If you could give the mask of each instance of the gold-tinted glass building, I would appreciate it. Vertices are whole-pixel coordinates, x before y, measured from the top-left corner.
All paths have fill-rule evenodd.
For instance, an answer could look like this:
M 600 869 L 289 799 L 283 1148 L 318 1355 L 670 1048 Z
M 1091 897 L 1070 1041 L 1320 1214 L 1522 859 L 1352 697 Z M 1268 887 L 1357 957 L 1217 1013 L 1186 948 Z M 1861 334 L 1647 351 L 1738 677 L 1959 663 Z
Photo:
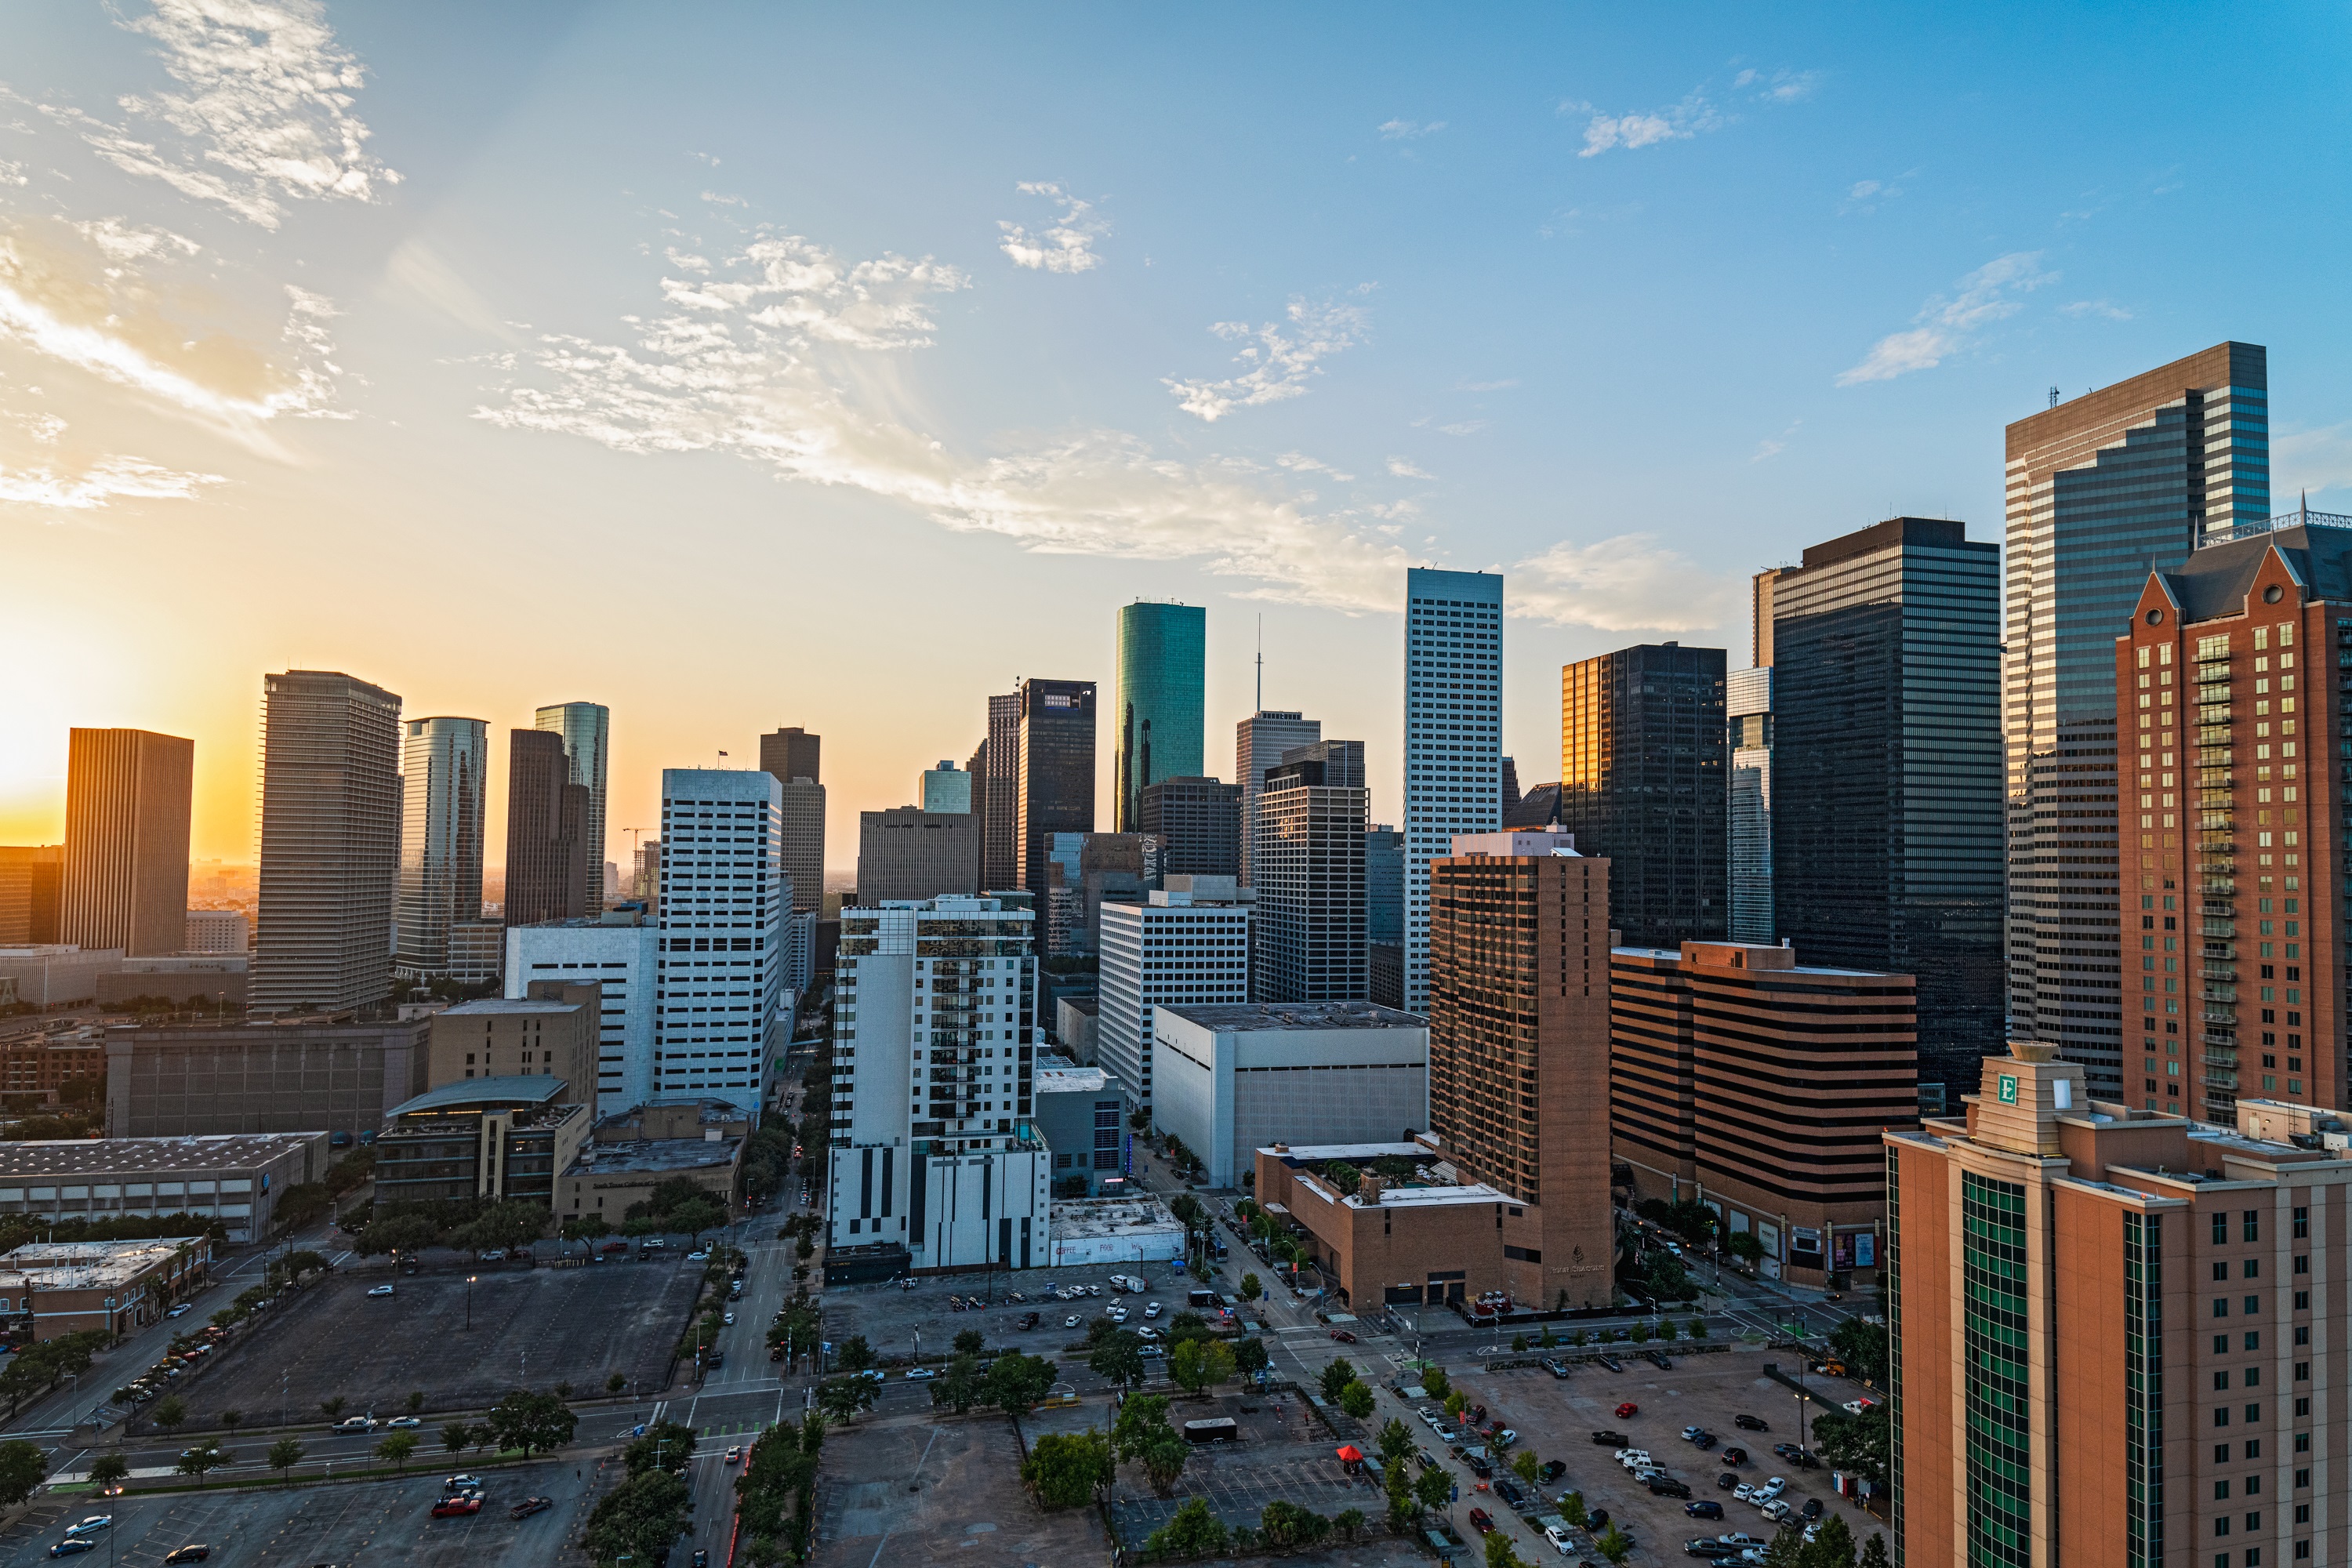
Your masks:
M 132 729 L 75 729 L 69 731 L 67 820 L 58 941 L 92 949 L 122 949 L 128 956 L 169 955 L 181 952 L 185 931 L 194 742 Z

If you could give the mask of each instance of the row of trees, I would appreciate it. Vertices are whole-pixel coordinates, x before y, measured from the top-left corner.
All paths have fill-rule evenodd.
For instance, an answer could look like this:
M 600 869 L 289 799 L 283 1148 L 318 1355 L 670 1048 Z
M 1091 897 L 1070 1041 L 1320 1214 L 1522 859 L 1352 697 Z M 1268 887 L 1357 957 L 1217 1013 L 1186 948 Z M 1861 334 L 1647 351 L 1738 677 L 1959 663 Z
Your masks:
M 1055 1379 L 1055 1363 L 1016 1352 L 1002 1352 L 983 1366 L 976 1351 L 961 1350 L 929 1388 L 933 1405 L 962 1415 L 976 1406 L 996 1408 L 1016 1416 L 1028 1414 L 1051 1394 Z M 819 1388 L 821 1405 L 824 1388 Z
M 755 1568 L 804 1561 L 813 1539 L 815 1482 L 825 1425 L 824 1416 L 812 1413 L 797 1423 L 770 1426 L 753 1445 L 737 1485 L 740 1527 L 746 1559 Z
M 1707 1330 L 1702 1319 L 1694 1316 L 1679 1327 L 1672 1319 L 1662 1317 L 1654 1325 L 1642 1321 L 1622 1331 L 1605 1326 L 1590 1332 L 1579 1327 L 1561 1336 L 1547 1324 L 1538 1335 L 1515 1334 L 1509 1347 L 1515 1352 L 1567 1346 L 1580 1348 L 1590 1343 L 1607 1345 L 1622 1340 L 1638 1344 L 1655 1339 L 1670 1342 L 1683 1337 L 1698 1343 L 1709 1338 Z
M 528 1246 L 547 1235 L 553 1215 L 546 1205 L 529 1199 L 517 1198 L 484 1205 L 462 1201 L 378 1206 L 374 1217 L 357 1233 L 352 1248 L 362 1256 L 411 1254 L 436 1246 L 479 1253 L 493 1249 L 511 1250 Z
M 696 1434 L 691 1428 L 666 1421 L 655 1425 L 624 1451 L 625 1479 L 592 1510 L 583 1542 L 598 1563 L 660 1561 L 688 1524 L 693 1494 L 682 1473 L 693 1454 Z
M 1360 1420 L 1368 1419 L 1373 1413 L 1374 1400 L 1371 1389 L 1363 1383 L 1351 1364 L 1344 1358 L 1335 1358 L 1325 1369 L 1320 1379 L 1320 1387 L 1326 1398 L 1353 1418 Z
M 361 1189 L 373 1178 L 378 1153 L 373 1147 L 361 1147 L 333 1163 L 318 1182 L 297 1184 L 283 1190 L 273 1207 L 274 1221 L 286 1229 L 299 1229 L 326 1215 L 340 1200 Z
M 97 1352 L 109 1345 L 111 1337 L 106 1331 L 92 1329 L 67 1334 L 52 1340 L 27 1344 L 7 1357 L 4 1365 L 0 1365 L 0 1396 L 5 1397 L 12 1416 L 26 1399 L 45 1394 L 68 1375 L 77 1375 L 89 1368 Z
M 1165 1339 L 1170 1381 L 1197 1395 L 1238 1375 L 1253 1374 L 1268 1365 L 1268 1354 L 1263 1342 L 1252 1335 L 1230 1342 L 1217 1337 L 1199 1313 L 1179 1312 L 1171 1321 Z M 1088 1326 L 1087 1360 L 1089 1370 L 1129 1390 L 1149 1381 L 1149 1360 L 1144 1353 L 1146 1342 L 1136 1331 L 1121 1328 L 1107 1317 L 1097 1317 Z
M 1365 1528 L 1366 1519 L 1360 1510 L 1350 1508 L 1329 1519 L 1297 1504 L 1280 1499 L 1265 1506 L 1258 1525 L 1228 1529 L 1202 1499 L 1195 1497 L 1182 1505 L 1170 1520 L 1145 1541 L 1142 1555 L 1146 1561 L 1178 1561 L 1216 1556 L 1264 1548 L 1284 1552 L 1312 1547 L 1335 1533 L 1344 1540 L 1353 1540 Z

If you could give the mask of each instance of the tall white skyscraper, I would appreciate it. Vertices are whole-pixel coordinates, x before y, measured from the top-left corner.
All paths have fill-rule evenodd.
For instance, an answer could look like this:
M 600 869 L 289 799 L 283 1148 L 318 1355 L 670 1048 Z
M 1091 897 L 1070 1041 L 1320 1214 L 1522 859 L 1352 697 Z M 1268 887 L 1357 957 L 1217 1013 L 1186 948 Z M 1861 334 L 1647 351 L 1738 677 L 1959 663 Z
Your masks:
M 835 974 L 835 1072 L 828 1189 L 829 1257 L 838 1266 L 861 1256 L 879 1279 L 902 1270 L 977 1266 L 1033 1267 L 1047 1258 L 1051 1154 L 1032 1126 L 1035 1003 L 1034 915 L 992 898 L 955 895 L 842 910 Z
M 660 932 L 652 921 L 617 914 L 600 917 L 559 920 L 505 928 L 504 994 L 510 999 L 525 999 L 531 981 L 601 982 L 602 991 L 595 1107 L 600 1116 L 642 1104 L 656 1093 L 653 1067 Z
M 1240 826 L 1239 884 L 1245 887 L 1253 884 L 1252 854 L 1258 823 L 1257 800 L 1264 788 L 1264 773 L 1280 763 L 1286 752 L 1316 743 L 1321 739 L 1320 721 L 1306 719 L 1297 710 L 1259 710 L 1236 725 L 1235 778 L 1242 790 L 1242 815 Z
M 1105 901 L 1099 918 L 1100 973 L 1097 1063 L 1116 1074 L 1129 1103 L 1149 1106 L 1153 1095 L 1154 1010 L 1162 1004 L 1238 1004 L 1249 1000 L 1252 902 L 1230 878 L 1178 875 L 1136 901 Z
M 607 779 L 610 710 L 603 705 L 582 701 L 542 707 L 535 711 L 534 729 L 561 734 L 571 770 L 570 783 L 584 786 L 590 793 L 586 837 L 586 862 L 593 875 L 607 858 Z M 592 879 L 589 909 L 593 914 L 598 905 Z
M 1733 942 L 1769 944 L 1777 940 L 1772 877 L 1772 668 L 1768 666 L 1729 672 L 1726 683 L 1726 708 L 1731 754 L 1728 796 L 1729 891 L 1729 935 Z
M 657 1095 L 700 1094 L 724 1099 L 755 1113 L 762 1100 L 765 1064 L 782 1043 L 773 1036 L 785 1002 L 786 927 L 793 895 L 782 858 L 782 784 L 767 772 L 670 769 L 663 772 L 658 959 L 654 1075 Z
M 470 718 L 430 717 L 402 723 L 402 827 L 396 911 L 395 969 L 404 975 L 424 977 L 450 972 L 450 927 L 481 919 L 488 740 L 486 721 Z
M 1500 574 L 1409 569 L 1407 585 L 1404 819 L 1404 1006 L 1411 1013 L 1428 1010 L 1429 862 L 1448 853 L 1455 835 L 1496 832 L 1501 826 L 1500 781 L 1501 657 L 1503 632 L 1503 579 Z

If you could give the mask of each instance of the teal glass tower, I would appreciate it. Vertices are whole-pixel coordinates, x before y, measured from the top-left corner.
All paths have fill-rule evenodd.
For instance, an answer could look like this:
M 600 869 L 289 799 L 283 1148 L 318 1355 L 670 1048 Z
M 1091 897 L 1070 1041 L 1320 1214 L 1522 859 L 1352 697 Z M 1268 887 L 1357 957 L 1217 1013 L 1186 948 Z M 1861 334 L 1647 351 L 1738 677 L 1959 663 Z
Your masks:
M 1116 832 L 1140 832 L 1143 790 L 1165 778 L 1202 776 L 1204 743 L 1205 608 L 1177 604 L 1139 601 L 1119 608 L 1116 726 Z

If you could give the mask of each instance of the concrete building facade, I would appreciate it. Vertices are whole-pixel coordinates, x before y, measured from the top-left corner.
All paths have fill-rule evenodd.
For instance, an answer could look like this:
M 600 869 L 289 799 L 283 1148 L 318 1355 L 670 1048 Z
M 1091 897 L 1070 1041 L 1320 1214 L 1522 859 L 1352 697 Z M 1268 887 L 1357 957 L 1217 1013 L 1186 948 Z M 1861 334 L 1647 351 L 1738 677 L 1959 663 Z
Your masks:
M 1500 748 L 1504 581 L 1498 574 L 1411 569 L 1406 575 L 1404 827 L 1404 1008 L 1424 1013 L 1429 1009 L 1430 863 L 1451 853 L 1456 836 L 1494 832 L 1501 826 Z
M 184 934 L 194 742 L 137 730 L 73 728 L 68 736 L 65 855 L 59 941 L 91 949 L 119 948 L 131 957 L 162 956 L 178 952 Z
M 1035 1131 L 1051 1152 L 1052 1179 L 1056 1198 L 1096 1195 L 1104 1178 L 1121 1175 L 1129 1167 L 1130 1140 L 1123 1096 L 1116 1080 L 1097 1067 L 1039 1065 L 1032 1074 Z
M 855 904 L 874 908 L 889 901 L 918 901 L 940 896 L 971 896 L 979 892 L 980 845 L 974 819 L 966 813 L 932 814 L 913 806 L 860 813 L 860 848 Z
M 428 1088 L 428 1027 L 425 1020 L 365 1023 L 291 1020 L 110 1028 L 104 1041 L 109 1128 L 115 1137 L 145 1138 L 325 1131 L 352 1140 L 382 1131 L 394 1109 Z
M 505 991 L 509 999 L 522 999 L 533 983 L 552 981 L 598 985 L 594 1100 L 600 1115 L 610 1115 L 653 1099 L 659 931 L 655 923 L 635 913 L 615 913 L 592 921 L 566 921 L 506 928 Z M 587 1089 L 584 1081 L 574 1084 L 576 1092 Z
M 432 1015 L 429 1020 L 427 1089 L 472 1079 L 551 1076 L 565 1081 L 585 1103 L 592 1098 L 599 1067 L 601 1004 L 598 981 L 528 980 L 526 997 L 484 999 L 460 1004 Z
M 1267 773 L 1258 804 L 1258 837 L 1252 852 L 1256 901 L 1251 973 L 1251 997 L 1261 1002 L 1363 1001 L 1369 997 L 1365 855 L 1368 802 L 1361 742 L 1325 741 L 1296 750 Z
M 158 1218 L 184 1213 L 221 1221 L 231 1241 L 255 1241 L 268 1235 L 277 1201 L 289 1185 L 320 1180 L 333 1158 L 327 1131 L 0 1142 L 0 1216 L 51 1221 Z
M 782 785 L 765 771 L 665 770 L 663 777 L 662 863 L 656 984 L 656 1089 L 660 1097 L 698 1094 L 722 1098 L 755 1114 L 763 1103 L 768 1062 L 782 1050 L 777 1021 L 791 1016 L 783 984 L 784 929 L 793 897 L 782 857 Z
M 1278 764 L 1286 753 L 1321 740 L 1320 721 L 1305 718 L 1298 710 L 1259 710 L 1237 723 L 1235 743 L 1235 777 L 1241 790 L 1239 885 L 1251 886 L 1254 879 L 1250 859 L 1257 826 L 1257 804 L 1265 772 Z
M 1251 895 L 1224 879 L 1171 879 L 1172 885 L 1135 902 L 1108 902 L 1101 908 L 1099 985 L 1096 1062 L 1114 1074 L 1136 1106 L 1150 1106 L 1154 1091 L 1154 1010 L 1163 1005 L 1234 1005 L 1248 1001 L 1253 917 Z

